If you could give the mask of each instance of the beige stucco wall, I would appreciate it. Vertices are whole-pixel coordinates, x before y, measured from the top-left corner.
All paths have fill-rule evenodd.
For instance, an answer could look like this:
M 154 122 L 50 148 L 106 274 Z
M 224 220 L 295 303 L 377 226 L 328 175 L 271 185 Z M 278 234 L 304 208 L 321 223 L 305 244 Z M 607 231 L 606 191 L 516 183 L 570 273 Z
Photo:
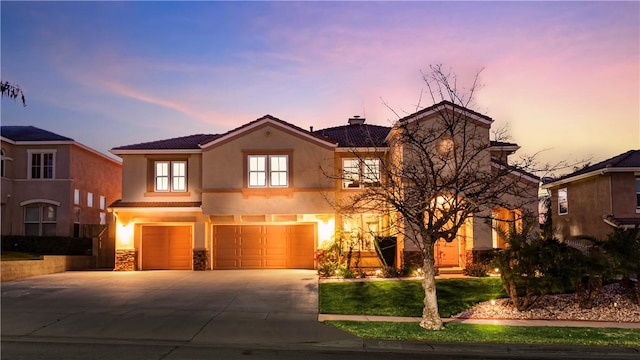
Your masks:
M 244 157 L 247 151 L 293 150 L 290 167 L 293 171 L 293 188 L 319 189 L 328 188 L 333 188 L 333 182 L 324 175 L 321 167 L 330 172 L 333 160 L 334 152 L 333 148 L 324 146 L 312 139 L 303 137 L 270 124 L 267 124 L 242 134 L 219 145 L 214 145 L 203 150 L 202 158 L 203 168 L 203 189 L 243 189 L 244 167 Z
M 201 169 L 201 154 L 159 154 L 147 155 L 131 154 L 121 155 L 123 160 L 122 171 L 122 202 L 135 202 L 200 201 L 200 194 L 202 174 Z M 176 160 L 178 159 L 187 161 L 187 192 L 178 194 L 168 192 L 164 193 L 149 191 L 149 186 L 153 186 L 152 179 L 154 175 L 147 172 L 153 170 L 152 166 L 149 166 L 149 162 L 156 160 L 165 160 L 167 159 Z
M 325 176 L 322 169 L 327 172 L 332 171 L 333 157 L 333 149 L 322 145 L 314 141 L 269 124 L 245 133 L 218 146 L 216 145 L 203 149 L 202 160 L 203 185 L 202 206 L 204 214 L 321 214 L 333 212 L 325 197 L 334 198 L 334 181 Z M 244 164 L 247 153 L 253 152 L 290 151 L 291 182 L 287 188 L 247 188 L 244 183 L 246 169 Z
M 551 188 L 552 202 L 552 223 L 556 231 L 556 236 L 562 240 L 581 235 L 593 236 L 602 239 L 606 239 L 608 234 L 613 231 L 613 227 L 603 222 L 603 217 L 609 215 L 620 218 L 640 218 L 640 214 L 636 212 L 635 174 L 631 173 L 622 173 L 610 172 L 602 175 L 598 174 L 588 178 Z M 558 189 L 567 188 L 568 208 L 568 213 L 564 215 L 558 215 Z
M 627 173 L 611 173 L 611 188 L 616 190 L 612 192 L 612 213 L 615 217 L 624 218 L 640 218 L 640 213 L 637 212 L 637 206 L 635 181 L 637 175 L 628 171 Z

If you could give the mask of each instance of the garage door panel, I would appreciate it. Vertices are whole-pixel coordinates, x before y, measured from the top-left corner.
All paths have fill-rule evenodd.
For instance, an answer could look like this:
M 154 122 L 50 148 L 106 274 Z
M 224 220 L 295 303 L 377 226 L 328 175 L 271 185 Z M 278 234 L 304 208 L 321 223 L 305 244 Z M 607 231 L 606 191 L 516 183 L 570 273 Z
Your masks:
M 212 247 L 214 252 L 213 265 L 215 269 L 240 269 L 245 268 L 249 269 L 266 268 L 306 268 L 311 269 L 315 266 L 313 261 L 315 229 L 314 225 L 213 225 L 213 232 Z
M 180 270 L 189 270 L 192 266 L 192 251 L 191 230 L 191 226 L 142 226 L 142 269 L 147 270 L 165 269 Z
M 238 264 L 238 268 L 251 269 L 259 269 L 263 268 L 263 266 L 262 259 L 260 258 L 253 259 L 249 258 L 241 258 Z
M 277 269 L 288 268 L 287 260 L 285 259 L 266 259 L 264 268 L 271 269 Z

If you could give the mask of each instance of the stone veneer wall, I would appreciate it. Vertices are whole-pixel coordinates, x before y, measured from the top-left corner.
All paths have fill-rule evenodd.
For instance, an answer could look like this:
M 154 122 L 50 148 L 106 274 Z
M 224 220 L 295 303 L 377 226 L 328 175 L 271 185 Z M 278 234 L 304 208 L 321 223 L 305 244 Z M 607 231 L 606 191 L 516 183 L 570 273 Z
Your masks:
M 116 250 L 116 254 L 115 265 L 114 271 L 134 271 L 138 270 L 137 257 L 137 250 Z
M 194 249 L 193 252 L 193 270 L 196 271 L 204 271 L 208 269 L 208 253 L 206 249 Z

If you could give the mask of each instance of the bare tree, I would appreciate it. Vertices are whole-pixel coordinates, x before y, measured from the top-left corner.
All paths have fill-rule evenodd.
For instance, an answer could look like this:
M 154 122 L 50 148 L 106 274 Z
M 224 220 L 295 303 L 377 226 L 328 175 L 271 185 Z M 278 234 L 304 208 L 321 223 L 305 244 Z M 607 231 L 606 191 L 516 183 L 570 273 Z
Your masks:
M 19 98 L 24 106 L 26 106 L 26 102 L 24 94 L 21 88 L 16 84 L 11 83 L 7 81 L 0 81 L 0 92 L 1 92 L 0 96 L 4 97 L 5 96 L 9 97 L 9 98 L 14 100 Z
M 442 70 L 441 66 L 431 66 L 429 73 L 422 75 L 434 104 L 396 121 L 388 137 L 388 151 L 380 162 L 380 186 L 370 186 L 355 194 L 336 203 L 336 210 L 341 213 L 388 212 L 396 234 L 415 244 L 423 256 L 424 279 L 422 283 L 425 294 L 421 326 L 426 329 L 437 330 L 444 328 L 438 311 L 435 281 L 435 265 L 434 246 L 438 240 L 453 241 L 461 228 L 471 217 L 491 219 L 493 208 L 518 209 L 537 202 L 537 178 L 528 171 L 533 166 L 534 156 L 522 158 L 516 163 L 508 164 L 499 157 L 492 157 L 490 135 L 492 119 L 470 109 L 478 83 L 479 72 L 468 90 L 458 89 L 455 76 Z M 497 131 L 495 141 L 508 141 L 504 131 Z

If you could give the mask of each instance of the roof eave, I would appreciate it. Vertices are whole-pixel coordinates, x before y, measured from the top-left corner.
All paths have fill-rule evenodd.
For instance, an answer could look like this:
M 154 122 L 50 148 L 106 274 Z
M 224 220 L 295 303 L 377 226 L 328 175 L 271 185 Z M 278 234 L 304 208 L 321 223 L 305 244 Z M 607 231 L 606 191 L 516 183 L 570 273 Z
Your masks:
M 334 150 L 337 152 L 344 153 L 348 152 L 350 153 L 371 152 L 388 152 L 389 148 L 390 147 L 339 147 Z
M 195 154 L 202 153 L 202 149 L 111 149 L 110 152 L 115 155 L 136 155 L 159 154 Z
M 558 186 L 563 185 L 568 183 L 585 179 L 594 176 L 599 175 L 603 175 L 608 173 L 623 172 L 629 172 L 640 173 L 640 167 L 612 167 L 608 168 L 605 168 L 592 171 L 582 174 L 565 178 L 557 181 L 550 182 L 542 186 L 542 188 L 547 189 Z

